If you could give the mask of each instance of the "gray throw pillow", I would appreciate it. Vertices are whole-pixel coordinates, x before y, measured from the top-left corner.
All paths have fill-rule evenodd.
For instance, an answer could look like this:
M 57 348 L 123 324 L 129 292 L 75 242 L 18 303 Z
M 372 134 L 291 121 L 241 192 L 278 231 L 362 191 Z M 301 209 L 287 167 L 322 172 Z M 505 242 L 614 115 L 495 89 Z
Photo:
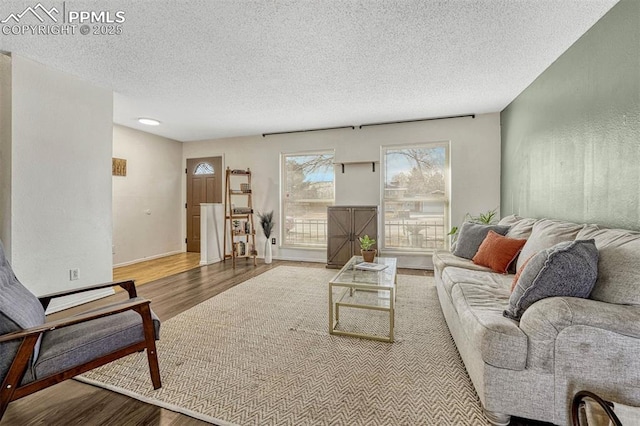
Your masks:
M 523 270 L 511 295 L 508 308 L 504 312 L 504 316 L 519 321 L 524 311 L 537 301 L 545 298 L 559 296 L 588 298 L 596 282 L 598 265 L 598 250 L 593 239 L 589 240 L 579 240 L 562 242 L 548 249 L 541 251 L 532 257 Z
M 486 237 L 489 231 L 491 230 L 503 236 L 508 232 L 510 226 L 500 225 L 487 225 L 470 222 L 464 222 L 460 229 L 459 234 L 453 254 L 471 260 L 477 252 L 479 247 Z

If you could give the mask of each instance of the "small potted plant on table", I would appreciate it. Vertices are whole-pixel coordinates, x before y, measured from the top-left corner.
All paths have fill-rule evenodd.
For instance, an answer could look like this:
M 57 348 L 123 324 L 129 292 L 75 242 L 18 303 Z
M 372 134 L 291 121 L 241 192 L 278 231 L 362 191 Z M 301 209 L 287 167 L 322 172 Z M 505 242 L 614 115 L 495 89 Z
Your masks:
M 376 243 L 376 239 L 372 239 L 367 235 L 362 236 L 364 237 L 359 237 L 359 240 L 361 248 L 361 253 L 363 258 L 365 262 L 373 262 L 377 252 L 377 250 L 372 248 Z

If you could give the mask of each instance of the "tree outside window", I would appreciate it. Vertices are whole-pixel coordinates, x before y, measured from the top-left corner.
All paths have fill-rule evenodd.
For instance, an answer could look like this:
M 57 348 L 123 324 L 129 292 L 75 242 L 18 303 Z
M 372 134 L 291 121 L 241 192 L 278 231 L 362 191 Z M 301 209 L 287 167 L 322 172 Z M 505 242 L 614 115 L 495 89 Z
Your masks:
M 317 152 L 315 153 L 283 154 L 282 159 L 283 168 L 282 179 L 282 206 L 281 225 L 283 244 L 291 246 L 326 247 L 327 235 L 327 207 L 335 203 L 334 178 L 334 152 Z
M 444 144 L 426 144 L 405 147 L 397 146 L 383 148 L 383 185 L 384 248 L 412 251 L 427 251 L 445 247 L 446 235 L 445 228 L 449 205 L 447 186 L 448 176 L 448 146 Z

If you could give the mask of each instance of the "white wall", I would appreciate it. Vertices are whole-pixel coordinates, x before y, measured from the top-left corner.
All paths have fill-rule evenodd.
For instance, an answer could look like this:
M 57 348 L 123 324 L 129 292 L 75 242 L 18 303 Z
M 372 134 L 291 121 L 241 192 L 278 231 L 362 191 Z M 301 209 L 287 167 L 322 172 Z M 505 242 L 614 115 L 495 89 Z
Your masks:
M 477 213 L 499 207 L 500 201 L 500 118 L 498 113 L 466 118 L 428 121 L 369 127 L 281 135 L 240 137 L 184 143 L 183 148 L 183 168 L 187 158 L 223 155 L 225 168 L 251 168 L 254 209 L 261 211 L 274 210 L 279 221 L 279 196 L 280 154 L 305 151 L 333 149 L 336 153 L 336 161 L 344 161 L 379 159 L 381 146 L 391 145 L 449 141 L 452 173 L 451 186 L 451 223 L 460 224 L 466 212 Z M 380 177 L 378 164 L 374 174 L 371 170 L 371 164 L 353 165 L 347 164 L 343 175 L 340 166 L 336 166 L 336 204 L 380 205 Z M 287 249 L 274 246 L 274 258 L 326 262 L 326 250 L 300 249 Z M 430 255 L 398 255 L 400 267 L 432 268 Z M 259 255 L 263 255 L 264 237 L 259 233 L 258 245 Z M 183 204 L 187 195 L 183 189 Z
M 184 206 L 182 199 L 182 189 L 184 170 L 182 163 L 182 143 L 169 139 L 126 127 L 115 125 L 113 129 L 113 157 L 127 159 L 127 176 L 113 176 L 113 240 L 114 250 L 113 261 L 116 266 L 184 251 L 182 229 L 182 213 Z
M 5 247 L 6 254 L 9 259 L 12 257 L 10 252 L 11 246 L 11 171 L 11 98 L 11 58 L 6 55 L 0 54 L 0 239 Z
M 38 295 L 112 280 L 111 240 L 112 228 L 111 154 L 112 150 L 113 104 L 111 92 L 13 54 L 12 59 L 12 112 L 11 261 L 16 274 L 24 285 Z M 51 311 L 85 299 L 112 293 L 111 289 L 52 303 Z M 73 268 L 80 268 L 80 280 L 70 281 L 69 270 Z

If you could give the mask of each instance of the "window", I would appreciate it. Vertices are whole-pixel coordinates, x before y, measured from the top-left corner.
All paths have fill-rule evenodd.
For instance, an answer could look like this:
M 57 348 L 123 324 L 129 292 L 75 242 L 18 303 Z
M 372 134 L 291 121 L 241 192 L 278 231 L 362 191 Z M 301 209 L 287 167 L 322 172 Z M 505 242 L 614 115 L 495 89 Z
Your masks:
M 446 225 L 448 216 L 449 201 L 448 196 L 448 144 L 440 143 L 409 146 L 383 147 L 383 200 L 382 207 L 384 220 L 383 231 L 385 249 L 409 251 L 425 251 L 445 247 L 447 239 Z
M 210 174 L 214 174 L 214 169 L 212 165 L 208 163 L 199 163 L 196 167 L 194 173 L 195 175 Z
M 283 245 L 310 247 L 326 247 L 327 235 L 327 206 L 333 205 L 335 201 L 334 190 L 334 152 L 313 152 L 315 153 L 282 154 L 281 196 L 282 200 L 281 228 Z

